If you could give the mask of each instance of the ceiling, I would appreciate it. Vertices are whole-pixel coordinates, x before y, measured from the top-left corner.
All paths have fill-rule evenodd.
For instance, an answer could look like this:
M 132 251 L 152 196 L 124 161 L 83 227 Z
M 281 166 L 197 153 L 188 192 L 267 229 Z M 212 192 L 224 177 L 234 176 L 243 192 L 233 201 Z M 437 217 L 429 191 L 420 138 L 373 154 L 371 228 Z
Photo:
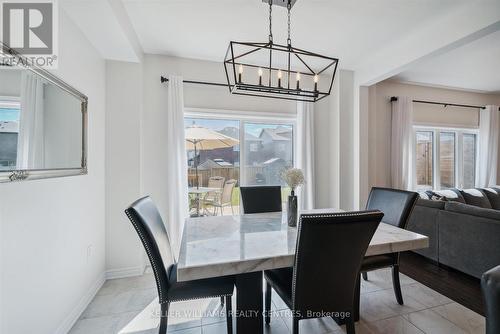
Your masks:
M 370 0 L 299 0 L 292 9 L 292 39 L 294 46 L 341 59 L 339 67 L 346 69 L 352 69 L 388 44 L 398 42 L 413 31 L 441 18 L 467 2 L 467 0 Z M 144 53 L 161 54 L 207 60 L 222 61 L 230 40 L 265 42 L 268 37 L 268 6 L 260 0 L 122 0 Z M 273 13 L 273 32 L 275 42 L 284 44 L 286 40 L 286 10 L 280 7 L 275 7 Z
M 499 73 L 500 65 L 500 31 L 497 31 L 463 46 L 457 48 L 446 53 L 424 61 L 392 78 L 399 81 L 412 83 L 423 84 L 491 93 L 500 93 L 500 77 Z

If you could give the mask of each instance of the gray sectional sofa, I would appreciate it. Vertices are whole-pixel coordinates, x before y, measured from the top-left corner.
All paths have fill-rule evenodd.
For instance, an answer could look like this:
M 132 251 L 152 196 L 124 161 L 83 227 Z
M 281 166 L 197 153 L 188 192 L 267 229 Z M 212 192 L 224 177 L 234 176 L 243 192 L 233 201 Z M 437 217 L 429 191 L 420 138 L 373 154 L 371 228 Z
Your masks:
M 409 230 L 429 236 L 430 247 L 416 252 L 434 261 L 478 278 L 486 271 L 500 264 L 500 186 L 490 188 L 458 190 L 454 189 L 421 193 L 408 225 Z

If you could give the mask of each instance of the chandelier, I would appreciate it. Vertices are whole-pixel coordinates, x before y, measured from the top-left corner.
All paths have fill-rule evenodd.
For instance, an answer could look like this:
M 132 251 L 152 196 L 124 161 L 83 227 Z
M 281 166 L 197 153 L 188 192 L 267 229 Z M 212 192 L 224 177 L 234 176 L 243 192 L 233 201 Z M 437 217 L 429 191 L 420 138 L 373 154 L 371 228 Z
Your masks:
M 269 4 L 269 41 L 260 43 L 254 42 L 241 42 L 231 41 L 226 52 L 224 63 L 226 77 L 229 89 L 232 94 L 293 100 L 316 102 L 330 95 L 339 59 L 322 55 L 294 47 L 291 40 L 291 8 L 297 0 L 274 0 L 277 6 L 286 6 L 288 14 L 288 36 L 286 45 L 274 44 L 272 30 L 272 20 L 273 0 L 263 0 Z

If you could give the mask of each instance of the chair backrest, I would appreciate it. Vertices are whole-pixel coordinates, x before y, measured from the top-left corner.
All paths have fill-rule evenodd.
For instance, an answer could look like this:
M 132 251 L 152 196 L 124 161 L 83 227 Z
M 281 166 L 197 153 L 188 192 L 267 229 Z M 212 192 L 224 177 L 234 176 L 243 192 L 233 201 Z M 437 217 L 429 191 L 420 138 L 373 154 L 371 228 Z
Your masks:
M 235 185 L 236 187 L 237 180 L 233 179 L 229 179 L 231 180 L 226 181 L 222 192 L 221 200 L 221 204 L 231 203 L 232 199 L 232 195 Z
M 309 214 L 302 214 L 299 221 L 298 236 L 293 275 L 293 311 L 297 311 L 306 316 L 308 312 L 350 312 L 352 316 L 355 290 L 362 261 L 371 240 L 383 216 L 380 211 L 362 211 L 356 212 Z
M 500 265 L 484 273 L 481 280 L 481 285 L 485 303 L 486 327 L 486 334 L 496 334 L 500 333 Z
M 129 208 L 125 210 L 126 214 L 137 232 L 149 258 L 155 276 L 159 297 L 159 302 L 162 303 L 167 300 L 167 294 L 170 287 L 169 281 L 170 275 L 170 271 L 175 262 L 168 234 L 159 212 L 156 206 L 149 196 L 140 199 L 131 204 Z
M 406 228 L 409 219 L 415 205 L 419 197 L 418 193 L 396 189 L 373 187 L 371 190 L 366 206 L 366 210 L 379 210 L 385 214 L 382 222 L 393 225 L 400 228 Z
M 281 186 L 248 186 L 246 187 L 240 187 L 240 189 L 243 207 L 243 212 L 246 214 L 256 213 L 275 212 L 282 211 Z
M 222 189 L 224 185 L 225 178 L 221 176 L 213 176 L 209 178 L 208 183 L 208 187 L 211 188 L 217 188 Z

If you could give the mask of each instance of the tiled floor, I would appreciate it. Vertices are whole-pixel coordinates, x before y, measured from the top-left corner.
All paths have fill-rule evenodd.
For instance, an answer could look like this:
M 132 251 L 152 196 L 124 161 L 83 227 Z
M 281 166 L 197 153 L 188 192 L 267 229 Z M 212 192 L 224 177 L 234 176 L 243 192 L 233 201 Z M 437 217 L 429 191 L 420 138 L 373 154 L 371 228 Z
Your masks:
M 369 272 L 369 282 L 362 282 L 361 312 L 361 320 L 356 326 L 358 334 L 436 334 L 485 333 L 485 322 L 484 318 L 438 293 L 403 275 L 401 279 L 405 305 L 401 306 L 396 303 L 392 288 L 390 270 L 380 270 L 375 272 Z M 70 332 L 72 334 L 111 334 L 115 333 L 144 334 L 157 333 L 159 307 L 157 303 L 155 282 L 151 274 L 139 277 L 113 280 L 107 281 Z M 225 317 L 217 299 L 172 303 L 171 312 L 176 316 L 169 318 L 169 331 L 178 334 L 219 334 L 226 333 Z M 291 334 L 291 319 L 283 302 L 274 293 L 273 298 L 274 314 L 270 325 L 265 332 L 269 334 Z M 329 317 L 315 320 L 305 320 L 300 322 L 300 333 L 336 334 L 345 333 L 345 327 L 339 327 Z

